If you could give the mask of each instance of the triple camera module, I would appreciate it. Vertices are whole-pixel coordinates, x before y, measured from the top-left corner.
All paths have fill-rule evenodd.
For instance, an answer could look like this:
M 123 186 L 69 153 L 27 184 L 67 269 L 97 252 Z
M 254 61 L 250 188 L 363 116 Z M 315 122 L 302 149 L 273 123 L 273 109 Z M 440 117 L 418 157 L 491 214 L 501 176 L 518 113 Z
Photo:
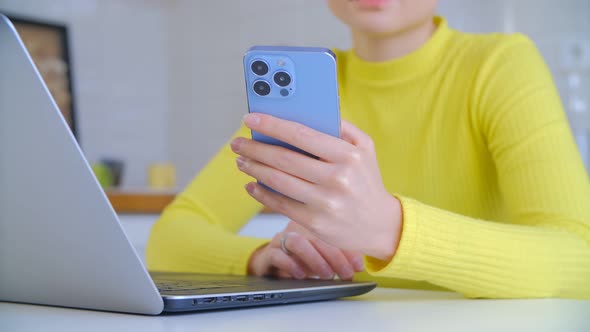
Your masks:
M 272 76 L 272 80 L 280 89 L 280 95 L 284 97 L 289 96 L 289 90 L 285 88 L 291 84 L 292 80 L 291 76 L 286 71 L 282 70 L 277 70 Z M 270 94 L 272 88 L 270 83 L 263 79 L 258 79 L 253 83 L 252 88 L 255 93 L 260 96 L 266 96 Z M 268 74 L 269 70 L 269 65 L 265 61 L 261 60 L 255 60 L 250 67 L 251 71 L 257 76 L 262 77 Z

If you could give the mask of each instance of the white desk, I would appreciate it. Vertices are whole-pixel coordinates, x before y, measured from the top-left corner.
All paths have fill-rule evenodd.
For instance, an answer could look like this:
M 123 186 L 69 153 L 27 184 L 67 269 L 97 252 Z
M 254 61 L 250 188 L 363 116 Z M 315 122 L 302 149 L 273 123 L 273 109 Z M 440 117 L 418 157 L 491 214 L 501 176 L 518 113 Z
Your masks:
M 561 332 L 578 331 L 590 332 L 590 301 L 556 300 L 467 300 L 454 293 L 388 289 L 376 289 L 370 293 L 356 298 L 324 302 L 212 312 L 168 315 L 154 317 L 8 303 L 0 303 L 0 331 L 123 331 L 248 331 L 323 331 L 420 331 L 424 330 L 440 332 L 449 331 L 557 331 Z M 130 240 L 142 257 L 149 230 L 157 216 L 125 215 L 120 219 Z M 257 217 L 240 232 L 244 235 L 269 237 L 284 227 L 287 219 L 279 216 L 266 215 Z
M 6 332 L 13 331 L 143 331 L 240 331 L 278 331 L 283 332 L 298 331 L 434 331 L 438 332 L 451 331 L 557 331 L 561 332 L 578 331 L 590 332 L 590 301 L 556 300 L 467 300 L 454 293 L 388 289 L 379 288 L 368 294 L 355 298 L 323 302 L 210 312 L 154 316 L 144 316 L 8 303 L 0 303 L 0 331 Z

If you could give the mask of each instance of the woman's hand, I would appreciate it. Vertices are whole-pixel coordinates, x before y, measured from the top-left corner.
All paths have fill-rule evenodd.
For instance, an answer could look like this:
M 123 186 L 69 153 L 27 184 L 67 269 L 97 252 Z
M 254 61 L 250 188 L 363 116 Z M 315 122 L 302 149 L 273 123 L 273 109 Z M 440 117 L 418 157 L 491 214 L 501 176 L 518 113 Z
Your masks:
M 275 235 L 271 242 L 258 250 L 251 256 L 248 266 L 248 273 L 252 275 L 263 276 L 271 275 L 276 277 L 301 279 L 310 278 L 333 279 L 336 273 L 342 280 L 351 280 L 354 273 L 362 271 L 363 267 L 362 255 L 338 249 L 323 242 L 311 234 L 301 226 L 294 222 L 290 222 L 284 231 Z M 281 239 L 284 241 L 283 245 L 286 251 L 282 250 Z
M 246 184 L 246 189 L 251 196 L 269 208 L 288 217 L 304 227 L 320 239 L 335 247 L 357 252 L 383 260 L 390 260 L 398 245 L 401 229 L 401 207 L 399 201 L 387 192 L 383 185 L 372 140 L 363 132 L 346 121 L 342 122 L 341 140 L 297 123 L 279 119 L 265 114 L 251 113 L 244 118 L 248 127 L 260 133 L 280 140 L 318 157 L 318 160 L 282 147 L 265 144 L 245 138 L 236 138 L 231 144 L 233 151 L 240 155 L 237 160 L 238 168 L 283 195 L 272 192 L 255 183 Z

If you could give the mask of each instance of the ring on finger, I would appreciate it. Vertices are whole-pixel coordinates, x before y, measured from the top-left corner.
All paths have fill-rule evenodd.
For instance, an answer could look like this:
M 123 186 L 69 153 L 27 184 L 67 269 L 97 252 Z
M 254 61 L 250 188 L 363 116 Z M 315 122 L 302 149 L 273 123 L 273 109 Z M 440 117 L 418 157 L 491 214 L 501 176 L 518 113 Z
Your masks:
M 286 247 L 286 243 L 287 239 L 291 233 L 289 232 L 285 233 L 284 233 L 280 239 L 280 246 L 282 251 L 289 256 L 291 256 L 294 254 Z

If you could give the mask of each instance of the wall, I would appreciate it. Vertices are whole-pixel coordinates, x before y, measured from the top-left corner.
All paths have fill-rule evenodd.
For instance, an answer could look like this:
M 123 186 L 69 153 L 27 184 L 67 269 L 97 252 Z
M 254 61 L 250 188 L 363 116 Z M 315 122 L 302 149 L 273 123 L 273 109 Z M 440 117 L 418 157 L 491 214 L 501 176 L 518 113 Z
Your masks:
M 65 23 L 69 26 L 70 42 L 77 108 L 77 124 L 82 148 L 91 163 L 103 157 L 123 158 L 127 168 L 123 183 L 128 186 L 142 186 L 145 182 L 147 164 L 168 159 L 168 110 L 169 106 L 168 83 L 168 34 L 167 25 L 170 2 L 131 0 L 121 1 L 111 0 L 0 0 L 0 12 L 43 20 Z

